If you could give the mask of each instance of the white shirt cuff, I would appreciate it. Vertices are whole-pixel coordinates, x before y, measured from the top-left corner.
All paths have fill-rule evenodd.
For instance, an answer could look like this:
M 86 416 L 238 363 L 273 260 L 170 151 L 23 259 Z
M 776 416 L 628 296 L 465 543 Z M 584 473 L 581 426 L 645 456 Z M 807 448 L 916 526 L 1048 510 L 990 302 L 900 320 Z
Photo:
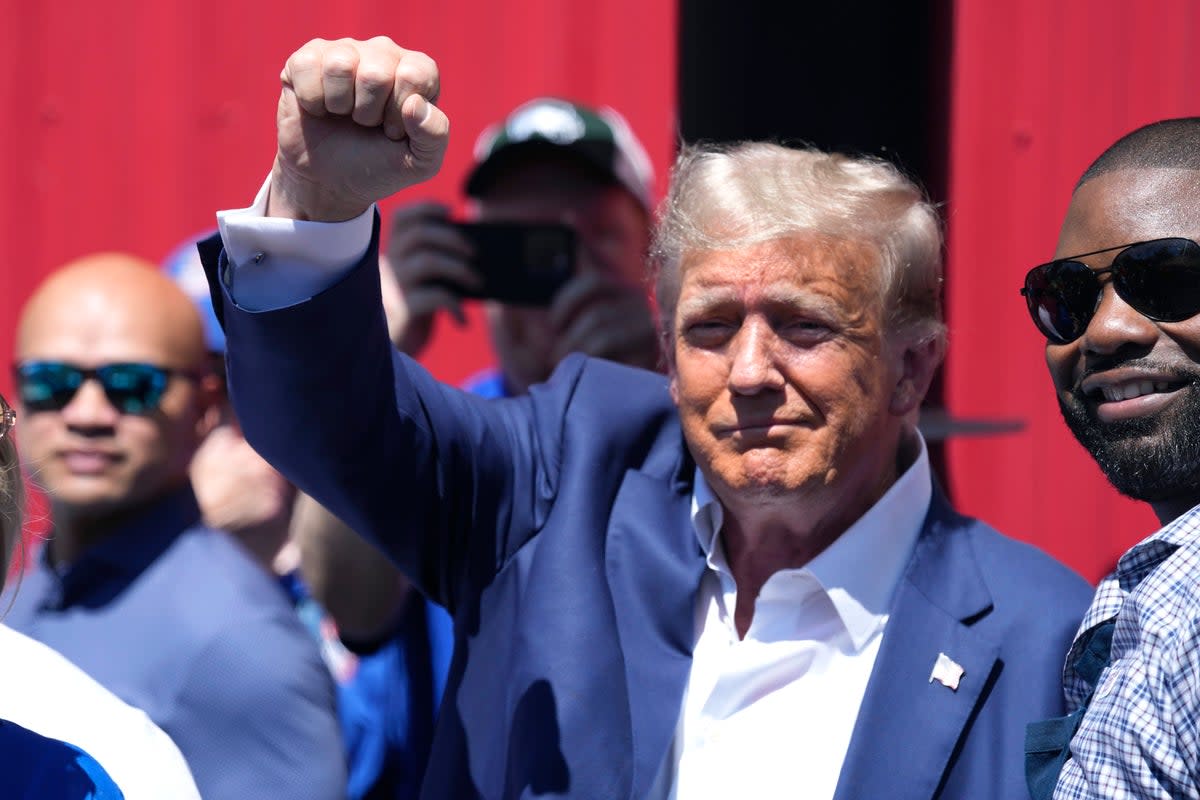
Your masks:
M 311 222 L 265 216 L 270 184 L 269 175 L 249 208 L 219 211 L 217 216 L 220 233 L 231 268 L 226 281 L 230 295 L 240 307 L 250 311 L 266 311 L 287 307 L 304 301 L 337 283 L 364 255 L 370 243 L 375 210 L 373 206 L 354 219 L 337 223 Z

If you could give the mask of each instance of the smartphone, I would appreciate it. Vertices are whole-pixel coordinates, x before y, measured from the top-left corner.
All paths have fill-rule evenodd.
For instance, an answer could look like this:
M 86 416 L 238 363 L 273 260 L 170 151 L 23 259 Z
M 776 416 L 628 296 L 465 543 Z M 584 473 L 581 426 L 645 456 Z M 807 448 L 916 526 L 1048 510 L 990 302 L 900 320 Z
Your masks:
M 494 300 L 505 304 L 529 306 L 548 306 L 557 292 L 575 272 L 576 234 L 570 226 L 554 223 L 540 224 L 474 222 L 470 223 L 452 223 L 472 244 L 475 254 L 470 266 L 482 277 L 482 286 L 474 290 L 454 287 L 464 297 Z

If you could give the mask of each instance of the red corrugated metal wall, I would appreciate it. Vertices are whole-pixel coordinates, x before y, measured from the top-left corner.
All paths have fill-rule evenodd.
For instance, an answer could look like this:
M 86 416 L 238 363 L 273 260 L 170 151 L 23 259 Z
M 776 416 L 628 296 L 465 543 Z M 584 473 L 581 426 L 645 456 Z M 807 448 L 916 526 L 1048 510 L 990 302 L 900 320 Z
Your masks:
M 99 249 L 126 249 L 158 261 L 180 238 L 211 224 L 213 210 L 248 202 L 270 163 L 278 71 L 290 50 L 311 36 L 384 34 L 434 54 L 444 69 L 444 102 L 455 129 L 443 175 L 412 195 L 452 200 L 469 161 L 473 135 L 486 123 L 533 94 L 556 93 L 620 107 L 645 140 L 662 180 L 674 146 L 676 7 L 672 1 L 450 0 L 429 4 L 344 2 L 156 3 L 116 0 L 103 4 L 1 1 L 0 43 L 8 73 L 0 85 L 5 121 L 0 130 L 0 245 L 6 255 L 0 299 L 0 357 L 8 360 L 17 310 L 39 278 L 66 260 Z M 949 310 L 952 340 L 946 388 L 948 404 L 957 414 L 1023 418 L 1028 428 L 1018 435 L 955 441 L 948 450 L 952 487 L 961 506 L 1015 535 L 1037 542 L 1095 579 L 1133 541 L 1156 526 L 1148 510 L 1116 496 L 1061 425 L 1042 362 L 1041 343 L 1026 319 L 1016 288 L 1026 266 L 1049 256 L 1073 182 L 1089 160 L 1122 132 L 1163 116 L 1200 113 L 1199 9 L 1189 0 L 1148 3 L 1066 0 L 1061 2 L 957 0 L 955 8 L 949 199 Z M 441 376 L 456 381 L 484 363 L 488 354 L 476 317 L 465 333 L 445 327 L 427 360 Z M 12 387 L 5 369 L 0 390 Z
M 439 60 L 443 71 L 442 104 L 453 120 L 452 144 L 442 175 L 412 195 L 453 201 L 468 164 L 475 133 L 524 99 L 537 94 L 557 94 L 618 107 L 643 138 L 661 175 L 675 150 L 675 4 L 670 0 L 505 0 L 443 0 L 438 3 L 271 1 L 51 3 L 1 0 L 0 45 L 8 75 L 0 82 L 5 118 L 0 130 L 0 247 L 6 255 L 0 297 L 0 352 L 7 361 L 17 311 L 39 278 L 71 258 L 100 249 L 125 249 L 157 261 L 184 237 L 212 224 L 215 209 L 247 204 L 269 168 L 273 152 L 273 118 L 280 70 L 289 52 L 311 37 L 389 35 L 405 46 L 425 50 Z M 464 335 L 444 336 L 428 359 L 438 373 L 453 381 L 485 362 L 486 346 L 476 327 Z M 11 388 L 6 369 L 0 387 Z
M 520 102 L 538 94 L 554 94 L 619 108 L 645 142 L 663 186 L 676 139 L 676 9 L 674 0 L 442 0 L 432 3 L 290 0 L 184 2 L 119 0 L 101 3 L 0 0 L 0 45 L 5 73 L 0 82 L 0 252 L 4 253 L 0 299 L 0 389 L 11 397 L 10 364 L 16 318 L 22 303 L 44 275 L 72 258 L 99 250 L 127 250 L 158 262 L 181 239 L 214 224 L 214 210 L 248 204 L 271 164 L 279 72 L 289 52 L 312 37 L 389 35 L 404 46 L 427 51 L 439 61 L 443 72 L 442 106 L 452 118 L 452 141 L 442 174 L 409 196 L 455 202 L 477 132 Z M 477 309 L 464 332 L 446 324 L 425 360 L 443 378 L 456 382 L 487 363 L 489 351 Z
M 1200 114 L 1200 6 L 1187 0 L 1145 3 L 1084 0 L 990 2 L 961 0 L 955 5 L 949 204 L 949 267 L 948 304 L 951 339 L 946 388 L 948 404 L 958 414 L 1022 418 L 1028 425 L 1022 434 L 953 442 L 947 458 L 957 501 L 965 511 L 981 516 L 1007 532 L 1034 541 L 1096 580 L 1124 549 L 1158 526 L 1147 507 L 1119 497 L 1063 426 L 1043 362 L 1043 341 L 1034 331 L 1017 291 L 1027 268 L 1051 256 L 1073 184 L 1092 159 L 1124 132 L 1159 118 Z

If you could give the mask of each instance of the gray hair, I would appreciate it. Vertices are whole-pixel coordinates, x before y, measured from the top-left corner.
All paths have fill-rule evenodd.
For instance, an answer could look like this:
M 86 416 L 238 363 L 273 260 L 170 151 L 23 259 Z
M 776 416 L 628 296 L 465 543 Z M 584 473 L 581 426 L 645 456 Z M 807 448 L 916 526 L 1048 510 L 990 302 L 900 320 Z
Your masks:
M 813 234 L 869 245 L 878 255 L 888 325 L 927 339 L 945 337 L 941 308 L 942 239 L 939 215 L 920 187 L 887 161 L 869 157 L 857 157 L 761 142 L 744 142 L 735 144 L 686 146 L 677 158 L 651 252 L 665 353 L 672 353 L 674 317 L 680 289 L 680 264 L 686 254 L 724 249 L 739 249 L 795 235 Z

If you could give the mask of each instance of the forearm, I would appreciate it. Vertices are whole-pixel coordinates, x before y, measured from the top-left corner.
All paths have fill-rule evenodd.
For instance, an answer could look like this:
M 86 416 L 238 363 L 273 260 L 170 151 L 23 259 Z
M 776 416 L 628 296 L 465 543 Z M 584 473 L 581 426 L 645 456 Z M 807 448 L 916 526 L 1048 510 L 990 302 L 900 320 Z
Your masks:
M 380 639 L 388 635 L 415 590 L 401 572 L 383 553 L 309 496 L 301 495 L 297 500 L 290 533 L 300 548 L 302 573 L 312 594 L 332 616 L 340 633 L 348 639 L 363 641 Z

